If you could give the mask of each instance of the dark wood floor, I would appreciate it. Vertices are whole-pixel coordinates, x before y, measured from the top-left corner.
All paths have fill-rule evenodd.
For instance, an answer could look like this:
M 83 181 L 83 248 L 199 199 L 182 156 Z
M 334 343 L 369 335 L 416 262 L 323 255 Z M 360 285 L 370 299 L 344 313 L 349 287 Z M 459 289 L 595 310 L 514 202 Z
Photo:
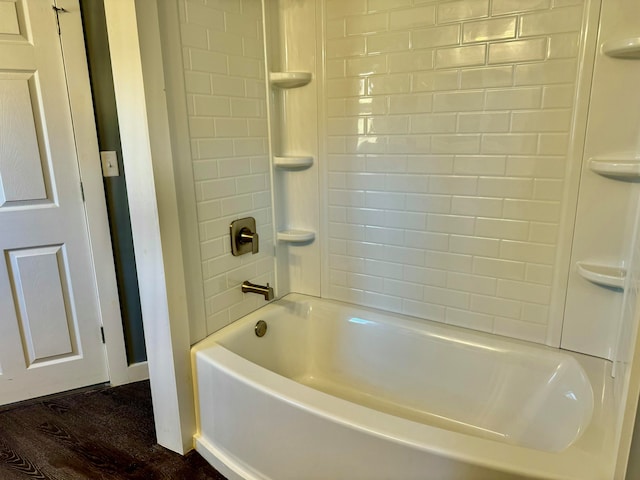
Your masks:
M 194 451 L 182 457 L 156 444 L 149 385 L 146 381 L 114 388 L 104 387 L 0 408 L 0 480 L 24 480 L 28 479 L 57 480 L 107 480 L 124 479 L 147 480 L 202 480 L 209 479 L 225 479 Z

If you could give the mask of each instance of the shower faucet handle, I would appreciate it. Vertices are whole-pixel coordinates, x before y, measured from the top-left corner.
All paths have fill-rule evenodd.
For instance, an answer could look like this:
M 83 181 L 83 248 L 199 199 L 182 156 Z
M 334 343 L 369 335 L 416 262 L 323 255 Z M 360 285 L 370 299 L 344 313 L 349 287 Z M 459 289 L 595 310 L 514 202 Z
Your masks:
M 232 255 L 237 256 L 249 253 L 256 254 L 259 250 L 259 236 L 256 230 L 256 223 L 254 217 L 248 217 L 235 220 L 230 224 L 230 235 Z
M 252 232 L 249 228 L 244 227 L 240 231 L 238 242 L 244 244 L 251 243 L 252 247 L 252 254 L 256 254 L 259 250 L 259 236 L 257 232 Z

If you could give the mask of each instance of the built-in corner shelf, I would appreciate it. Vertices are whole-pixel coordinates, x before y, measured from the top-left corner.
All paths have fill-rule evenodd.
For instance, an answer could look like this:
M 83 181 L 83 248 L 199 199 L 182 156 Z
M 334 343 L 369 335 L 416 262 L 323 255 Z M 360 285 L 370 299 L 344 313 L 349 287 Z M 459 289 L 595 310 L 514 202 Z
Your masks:
M 624 286 L 626 274 L 626 269 L 618 267 L 599 265 L 582 262 L 577 262 L 576 265 L 578 274 L 587 280 L 597 285 L 620 290 L 624 289 Z
M 315 238 L 315 232 L 311 231 L 303 230 L 285 230 L 277 233 L 277 240 L 282 242 L 293 243 L 307 243 L 313 241 Z
M 595 158 L 592 158 L 589 165 L 591 170 L 603 176 L 609 177 L 622 180 L 627 180 L 640 179 L 640 158 L 628 157 L 607 157 L 599 157 Z
M 276 168 L 285 169 L 303 169 L 308 168 L 313 165 L 314 158 L 311 156 L 273 156 L 273 163 Z
M 630 38 L 618 39 L 605 42 L 602 46 L 602 51 L 605 55 L 616 58 L 636 59 L 640 59 L 640 37 L 632 37 Z
M 272 86 L 283 88 L 297 88 L 308 84 L 312 78 L 312 74 L 309 72 L 271 72 L 269 75 L 269 79 Z

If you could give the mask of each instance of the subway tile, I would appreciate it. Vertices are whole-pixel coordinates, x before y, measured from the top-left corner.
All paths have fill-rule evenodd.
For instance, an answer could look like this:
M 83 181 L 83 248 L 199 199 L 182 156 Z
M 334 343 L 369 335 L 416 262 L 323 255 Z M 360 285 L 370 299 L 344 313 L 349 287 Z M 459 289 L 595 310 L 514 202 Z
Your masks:
M 423 287 L 422 285 L 384 278 L 384 293 L 396 297 L 414 300 L 422 300 L 423 296 Z
M 486 102 L 486 110 L 508 110 L 534 108 L 539 108 L 541 104 L 542 92 L 541 88 L 537 87 L 526 87 L 522 88 L 497 89 L 487 91 Z
M 328 98 L 352 97 L 354 96 L 365 95 L 366 78 L 346 78 L 344 79 L 329 79 L 327 82 L 327 94 Z
M 209 94 L 211 91 L 211 84 L 209 75 L 205 73 L 189 71 L 185 71 L 185 88 L 187 93 L 202 94 Z
M 390 28 L 393 30 L 400 30 L 417 28 L 435 24 L 435 18 L 436 12 L 435 7 L 431 5 L 409 8 L 393 11 L 389 14 L 390 18 Z
M 337 19 L 327 20 L 326 25 L 326 30 L 327 39 L 331 39 L 340 38 L 346 36 L 345 18 L 339 18 Z
M 551 293 L 551 289 L 547 286 L 525 282 L 509 280 L 498 280 L 497 291 L 497 296 L 499 297 L 539 304 L 549 304 Z
M 338 18 L 352 15 L 365 14 L 367 11 L 367 0 L 351 0 L 347 2 L 340 0 L 327 0 L 326 5 L 327 18 Z
M 224 16 L 223 12 L 192 2 L 185 2 L 186 8 L 186 15 L 188 24 L 200 25 L 207 28 L 222 31 L 224 28 Z
M 523 303 L 521 319 L 524 322 L 533 323 L 542 325 L 546 325 L 548 321 L 549 311 L 549 307 L 543 305 Z
M 472 261 L 473 257 L 469 255 L 442 252 L 426 251 L 424 259 L 424 266 L 432 268 L 442 270 L 458 272 L 464 272 L 471 273 Z
M 412 49 L 432 48 L 446 46 L 457 45 L 460 41 L 460 25 L 445 25 L 411 31 L 412 45 Z
M 584 6 L 573 6 L 564 8 L 555 8 L 549 11 L 537 13 L 526 14 L 521 17 L 519 33 L 520 37 L 551 34 L 563 32 L 569 32 L 580 31 Z
M 548 58 L 552 59 L 561 58 L 575 58 L 579 55 L 580 35 L 577 33 L 562 33 L 550 35 L 549 39 L 548 54 Z
M 538 146 L 538 137 L 534 134 L 485 134 L 482 137 L 480 152 L 487 154 L 529 154 L 536 153 Z
M 457 71 L 440 71 L 436 72 L 424 72 L 414 73 L 411 75 L 412 81 L 412 92 L 427 92 L 456 89 L 458 85 L 459 75 Z
M 364 240 L 368 242 L 383 244 L 388 245 L 404 246 L 404 229 L 373 226 L 364 226 L 363 230 L 364 234 Z
M 550 60 L 540 63 L 520 64 L 515 66 L 515 74 L 514 81 L 515 85 L 542 85 L 564 83 L 572 83 L 576 81 L 577 63 L 575 59 L 563 59 L 559 60 Z
M 415 115 L 411 116 L 411 133 L 445 133 L 450 132 L 452 133 L 456 131 L 456 114 L 423 114 L 421 115 Z
M 436 51 L 435 64 L 437 68 L 448 68 L 463 67 L 481 65 L 485 64 L 486 49 L 486 45 L 472 45 L 470 46 L 466 46 L 450 48 L 441 48 Z
M 492 67 L 472 68 L 466 68 L 461 71 L 461 88 L 465 89 L 478 88 L 503 87 L 512 85 L 513 79 L 513 66 L 490 66 Z
M 388 54 L 388 64 L 389 72 L 393 73 L 404 72 L 413 72 L 425 70 L 430 70 L 434 68 L 434 52 L 431 50 L 422 50 L 416 51 Z
M 248 37 L 259 38 L 260 36 L 259 22 L 255 19 L 249 19 L 246 15 L 229 12 L 225 12 L 224 16 L 225 22 L 225 31 Z
M 194 103 L 194 115 L 214 117 L 227 116 L 231 115 L 230 99 L 222 97 L 199 95 L 194 95 L 193 99 Z
M 478 236 L 502 239 L 515 240 L 527 240 L 529 236 L 529 222 L 525 221 L 504 219 L 502 218 L 476 218 L 474 234 Z
M 459 1 L 442 3 L 438 5 L 437 18 L 439 23 L 453 22 L 476 18 L 486 17 L 489 13 L 489 0 L 461 0 Z
M 432 175 L 429 179 L 429 193 L 452 195 L 475 195 L 477 191 L 477 178 L 473 177 L 437 175 Z
M 530 233 L 528 239 L 529 241 L 539 243 L 544 243 L 553 245 L 557 242 L 558 238 L 558 231 L 559 227 L 557 223 L 547 223 L 531 222 Z
M 205 117 L 189 117 L 189 133 L 191 138 L 205 138 L 214 136 L 214 132 L 213 119 Z
M 221 73 L 225 74 L 228 73 L 227 64 L 227 56 L 220 53 L 202 50 L 190 49 L 191 70 L 213 73 Z
M 469 236 L 465 236 L 451 235 L 449 242 L 450 251 L 454 253 L 492 257 L 496 257 L 498 254 L 500 246 L 500 241 L 496 239 L 484 238 Z
M 404 278 L 404 266 L 398 264 L 375 260 L 363 259 L 363 272 L 369 275 L 379 276 L 401 280 Z
M 513 132 L 568 132 L 571 126 L 572 114 L 571 110 L 554 110 L 552 111 L 541 111 L 531 112 L 529 111 L 512 113 L 511 128 Z
M 471 293 L 474 293 L 486 295 L 496 295 L 496 290 L 497 280 L 494 278 L 461 273 L 449 272 L 447 275 L 447 281 L 446 286 L 455 290 L 459 290 Z
M 192 47 L 201 49 L 205 50 L 208 49 L 207 29 L 203 27 L 199 26 L 195 24 L 191 24 L 186 28 L 181 29 L 181 42 L 183 46 L 188 47 Z
M 480 177 L 478 180 L 478 195 L 490 197 L 519 198 L 529 199 L 533 197 L 533 186 L 534 184 L 532 179 L 528 179 L 513 177 Z
M 532 342 L 544 343 L 546 339 L 546 326 L 520 321 L 515 319 L 496 317 L 494 321 L 493 333 Z
M 432 214 L 427 214 L 427 223 L 429 231 L 454 234 L 463 234 L 472 235 L 474 230 L 475 218 L 467 216 Z
M 407 231 L 404 238 L 404 245 L 411 248 L 417 248 L 434 251 L 449 251 L 449 237 L 447 234 L 416 231 Z
M 444 134 L 440 135 L 432 135 L 431 141 L 432 143 L 432 153 L 439 154 L 465 154 L 480 153 L 480 135 L 470 134 L 461 134 L 449 135 Z M 497 153 L 495 152 L 485 152 L 488 153 Z
M 367 118 L 367 128 L 366 133 L 370 135 L 381 134 L 405 134 L 409 132 L 409 116 L 400 116 L 394 115 L 392 116 L 375 116 Z
M 364 57 L 346 59 L 346 72 L 347 76 L 365 76 L 375 74 L 382 74 L 386 73 L 388 69 L 387 64 L 387 55 L 370 55 Z
M 561 157 L 518 156 L 507 157 L 506 168 L 506 176 L 519 176 L 541 178 L 563 178 L 565 174 L 566 164 L 565 158 Z
M 354 37 L 328 39 L 326 43 L 326 49 L 327 59 L 335 58 L 362 55 L 366 52 L 366 42 L 364 37 L 356 36 Z
M 412 155 L 407 158 L 407 172 L 412 173 L 445 174 L 449 174 L 453 173 L 453 155 L 422 155 L 418 156 Z
M 385 189 L 388 191 L 415 193 L 423 193 L 427 191 L 428 187 L 428 177 L 421 175 L 394 175 L 390 174 L 385 176 Z
M 216 137 L 248 137 L 248 124 L 246 119 L 228 117 L 230 118 L 218 118 L 214 120 L 215 132 Z
M 368 155 L 365 160 L 365 171 L 371 173 L 407 173 L 407 162 L 405 156 L 389 155 Z
M 545 10 L 549 8 L 550 4 L 550 0 L 493 0 L 491 12 L 494 15 L 511 14 L 537 10 Z
M 564 191 L 564 182 L 560 180 L 542 179 L 535 179 L 534 184 L 534 199 L 539 200 L 554 200 L 561 201 Z
M 506 159 L 504 156 L 470 155 L 468 156 L 460 155 L 455 156 L 453 173 L 461 175 L 504 175 L 505 171 Z
M 524 279 L 525 273 L 525 263 L 517 261 L 513 261 L 495 258 L 486 258 L 477 256 L 473 258 L 473 266 L 472 270 L 474 274 L 498 278 L 520 280 Z
M 549 265 L 553 264 L 555 255 L 555 245 L 545 245 L 526 242 L 504 240 L 501 242 L 500 257 L 507 260 L 513 260 L 523 262 L 531 262 Z
M 425 318 L 432 321 L 443 322 L 445 321 L 445 307 L 438 305 L 423 302 L 419 302 L 405 299 L 402 303 L 402 308 L 401 312 L 404 314 L 421 318 Z
M 407 50 L 410 46 L 411 41 L 410 32 L 393 32 L 395 33 L 377 34 L 370 35 L 366 37 L 366 50 L 368 54 L 377 53 L 394 52 Z
M 237 78 L 219 75 L 212 75 L 212 93 L 215 95 L 235 97 L 245 97 L 245 92 L 244 83 Z
M 470 329 L 487 332 L 491 332 L 493 329 L 493 317 L 490 315 L 486 315 L 466 310 L 461 310 L 449 307 L 446 307 L 445 320 L 447 324 Z
M 439 288 L 440 287 L 424 286 L 424 300 L 430 303 L 453 307 L 461 309 L 468 309 L 470 296 L 467 292 L 461 292 L 449 289 Z
M 367 95 L 398 94 L 410 92 L 411 84 L 411 79 L 409 74 L 392 74 L 394 75 L 378 76 L 372 76 L 367 78 Z
M 210 180 L 201 183 L 202 196 L 203 201 L 233 196 L 237 193 L 235 179 L 221 179 L 219 180 Z
M 484 91 L 460 91 L 458 92 L 441 92 L 433 94 L 433 112 L 461 112 L 478 110 L 482 110 L 484 107 Z
M 254 78 L 259 78 L 261 74 L 260 63 L 258 60 L 250 58 L 231 55 L 227 57 L 228 69 L 230 75 L 239 77 Z
M 549 286 L 551 285 L 553 278 L 553 267 L 549 265 L 545 265 L 527 264 L 525 276 L 525 281 L 533 283 L 537 283 Z
M 573 106 L 573 104 L 575 89 L 574 85 L 550 85 L 543 88 L 542 108 L 569 108 Z
M 531 61 L 540 61 L 545 59 L 547 52 L 547 42 L 546 38 L 538 38 L 534 39 L 493 43 L 489 45 L 488 64 L 528 62 Z
M 359 35 L 367 33 L 376 33 L 388 30 L 389 20 L 389 15 L 386 13 L 378 13 L 376 14 L 369 14 L 354 16 L 350 16 L 346 18 L 346 35 Z
M 438 195 L 408 194 L 405 199 L 405 203 L 407 211 L 414 211 L 432 213 L 450 213 L 451 209 L 451 197 L 447 195 Z
M 327 78 L 333 79 L 334 78 L 341 78 L 346 76 L 346 61 L 343 59 L 334 59 L 330 60 L 325 60 L 325 69 Z
M 473 294 L 470 299 L 470 306 L 471 310 L 486 314 L 497 315 L 504 317 L 509 317 L 517 320 L 520 316 L 521 310 L 521 303 L 515 301 L 489 296 Z
M 197 140 L 198 150 L 198 159 L 207 159 L 227 157 L 233 155 L 233 143 L 231 139 L 209 138 Z
M 517 17 L 512 17 L 498 18 L 474 22 L 465 23 L 463 27 L 463 42 L 466 43 L 515 38 L 516 34 L 516 29 Z
M 481 113 L 458 113 L 458 125 L 457 130 L 461 133 L 485 133 L 508 132 L 510 127 L 510 116 L 507 112 L 496 113 L 485 112 Z
M 542 155 L 566 155 L 569 144 L 569 133 L 541 133 L 539 136 L 539 140 L 538 153 Z
M 403 268 L 403 279 L 410 282 L 419 283 L 425 285 L 445 287 L 446 285 L 446 279 L 447 273 L 442 270 L 404 265 Z
M 231 55 L 243 55 L 244 52 L 243 47 L 243 37 L 239 35 L 235 35 L 228 32 L 219 32 L 211 30 L 207 30 L 208 40 L 208 46 L 209 50 Z
M 452 198 L 451 213 L 457 215 L 479 216 L 486 217 L 502 217 L 502 199 L 492 198 L 486 198 L 475 196 L 455 196 Z
M 432 108 L 432 94 L 425 94 L 393 95 L 389 97 L 389 114 L 417 113 L 430 112 Z
M 560 203 L 551 201 L 518 200 L 514 199 L 505 199 L 504 208 L 504 217 L 507 218 L 548 222 L 555 222 L 559 220 L 560 214 Z

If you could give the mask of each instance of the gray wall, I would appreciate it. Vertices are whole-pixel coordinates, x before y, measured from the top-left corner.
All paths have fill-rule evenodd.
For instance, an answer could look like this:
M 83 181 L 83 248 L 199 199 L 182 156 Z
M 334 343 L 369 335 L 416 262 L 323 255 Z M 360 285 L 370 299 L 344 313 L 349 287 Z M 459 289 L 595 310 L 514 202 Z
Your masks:
M 80 0 L 96 119 L 99 147 L 101 151 L 117 151 L 120 176 L 104 178 L 104 182 L 118 286 L 128 362 L 130 364 L 147 360 L 142 323 L 142 317 L 128 205 L 128 199 L 122 160 L 119 129 L 115 99 L 103 0 Z

